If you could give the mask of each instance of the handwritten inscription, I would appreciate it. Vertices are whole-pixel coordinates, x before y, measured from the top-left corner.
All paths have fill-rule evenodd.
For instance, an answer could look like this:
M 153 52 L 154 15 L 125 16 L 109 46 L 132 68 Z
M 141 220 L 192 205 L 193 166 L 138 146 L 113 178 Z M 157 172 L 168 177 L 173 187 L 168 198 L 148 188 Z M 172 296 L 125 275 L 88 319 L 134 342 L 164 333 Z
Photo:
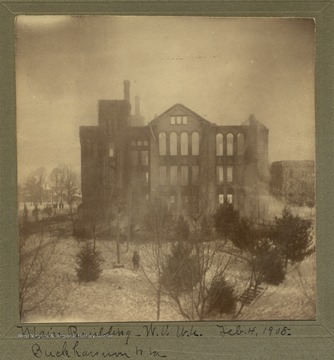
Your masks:
M 32 353 L 34 357 L 38 359 L 49 358 L 95 358 L 99 357 L 106 358 L 116 358 L 127 359 L 141 357 L 145 357 L 166 358 L 167 356 L 160 351 L 155 350 L 149 347 L 149 350 L 145 350 L 141 349 L 136 346 L 134 350 L 121 351 L 113 350 L 107 349 L 109 350 L 93 350 L 87 347 L 84 348 L 78 340 L 73 344 L 71 344 L 66 341 L 61 344 L 58 350 L 50 350 L 38 343 L 34 343 L 31 348 Z
M 198 331 L 194 326 L 177 326 L 177 337 L 196 337 L 204 335 Z
M 78 341 L 76 341 L 73 346 L 69 345 L 67 342 L 64 342 L 59 350 L 53 350 L 53 351 L 45 349 L 38 343 L 33 344 L 32 351 L 33 355 L 37 358 L 44 358 L 42 357 L 51 358 L 69 358 L 73 357 L 78 358 L 85 358 L 83 357 L 93 358 L 101 355 L 104 358 L 113 357 L 128 358 L 132 357 L 126 352 L 115 351 L 109 350 L 105 351 L 95 350 L 86 350 L 82 349 Z
M 125 346 L 129 344 L 134 337 L 142 337 L 153 338 L 157 337 L 192 338 L 203 337 L 205 330 L 207 336 L 215 336 L 211 328 L 206 328 L 202 326 L 188 325 L 176 325 L 166 324 L 168 325 L 150 323 L 142 326 L 142 331 L 139 329 L 135 331 L 130 329 L 111 326 L 94 328 L 89 331 L 80 330 L 77 326 L 73 325 L 69 326 L 66 333 L 55 332 L 52 327 L 38 331 L 36 327 L 28 327 L 18 326 L 22 333 L 17 336 L 31 339 L 52 338 L 97 338 L 102 337 L 119 338 L 124 339 Z M 218 331 L 218 336 L 224 337 L 247 336 L 265 336 L 269 337 L 278 336 L 292 336 L 291 328 L 284 326 L 262 326 L 232 325 L 224 325 L 220 323 L 215 326 Z
M 178 325 L 175 327 L 171 327 L 168 325 L 164 325 L 160 326 L 154 325 L 152 323 L 149 325 L 144 325 L 143 327 L 145 331 L 145 336 L 148 337 L 153 337 L 157 336 L 166 337 L 172 335 L 172 336 L 176 336 L 177 338 L 184 337 L 196 337 L 204 335 L 194 326 L 192 325 L 189 326 L 185 325 Z
M 29 339 L 54 338 L 100 338 L 104 337 L 107 338 L 116 337 L 120 337 L 125 339 L 125 343 L 128 344 L 132 332 L 128 329 L 121 329 L 112 325 L 108 327 L 103 327 L 94 328 L 89 331 L 85 331 L 79 330 L 77 326 L 71 324 L 68 328 L 66 333 L 56 332 L 51 326 L 47 329 L 39 330 L 35 327 L 29 327 L 17 326 L 21 331 L 20 337 L 31 338 Z
M 275 327 L 271 326 L 267 327 L 245 326 L 238 325 L 236 326 L 228 326 L 217 324 L 217 326 L 220 330 L 220 336 L 224 337 L 227 336 L 235 337 L 236 336 L 270 336 L 268 337 L 275 336 L 291 336 L 291 328 L 284 326 L 279 326 Z
M 134 337 L 146 337 L 150 338 L 159 337 L 189 338 L 194 337 L 194 338 L 203 336 L 205 331 L 207 331 L 207 336 L 215 336 L 210 329 L 206 329 L 202 326 L 188 325 L 170 325 L 172 324 L 162 325 L 151 323 L 142 326 L 142 332 L 140 329 L 135 332 L 127 328 L 114 327 L 114 326 L 94 328 L 88 332 L 80 329 L 74 325 L 69 326 L 66 333 L 55 332 L 52 327 L 38 331 L 36 327 L 28 327 L 18 326 L 22 333 L 17 336 L 31 339 L 52 338 L 97 338 L 101 337 L 120 338 L 124 339 L 127 346 Z M 260 326 L 232 325 L 223 325 L 219 323 L 215 325 L 221 337 L 232 336 L 230 337 L 241 336 L 266 336 L 270 337 L 275 336 L 291 336 L 291 328 L 284 326 Z
M 219 323 L 212 326 L 165 324 L 148 323 L 137 328 L 117 327 L 113 325 L 106 327 L 92 327 L 88 332 L 81 329 L 75 325 L 70 325 L 64 333 L 55 330 L 51 327 L 42 328 L 17 326 L 22 332 L 17 336 L 33 339 L 35 339 L 31 347 L 31 352 L 34 358 L 38 359 L 57 358 L 61 359 L 72 358 L 103 358 L 118 358 L 122 359 L 139 358 L 149 359 L 154 358 L 167 358 L 168 352 L 153 348 L 154 344 L 149 344 L 144 347 L 140 347 L 138 342 L 133 344 L 131 342 L 139 337 L 152 339 L 168 337 L 175 340 L 185 338 L 193 339 L 205 336 L 209 338 L 221 339 L 231 337 L 286 337 L 292 335 L 291 327 L 285 326 L 249 326 L 244 324 L 228 325 Z M 58 348 L 49 348 L 47 344 L 43 342 L 38 341 L 43 338 L 59 338 L 64 340 L 57 343 Z M 101 337 L 110 338 L 110 342 L 88 344 L 80 339 L 89 338 L 98 338 Z M 112 341 L 116 338 L 120 339 L 123 345 L 118 342 Z
M 145 331 L 145 333 L 146 337 L 163 336 L 169 336 L 170 334 L 169 329 L 169 325 L 156 326 L 151 323 L 150 325 L 144 325 L 143 328 Z
M 127 329 L 121 329 L 118 327 L 110 326 L 109 328 L 101 327 L 96 331 L 97 330 L 92 331 L 88 333 L 89 337 L 124 337 L 127 345 L 129 341 L 131 335 L 131 331 Z M 77 326 L 72 325 L 68 327 L 68 334 L 72 337 L 86 337 L 87 333 L 87 332 L 82 331 L 78 330 Z

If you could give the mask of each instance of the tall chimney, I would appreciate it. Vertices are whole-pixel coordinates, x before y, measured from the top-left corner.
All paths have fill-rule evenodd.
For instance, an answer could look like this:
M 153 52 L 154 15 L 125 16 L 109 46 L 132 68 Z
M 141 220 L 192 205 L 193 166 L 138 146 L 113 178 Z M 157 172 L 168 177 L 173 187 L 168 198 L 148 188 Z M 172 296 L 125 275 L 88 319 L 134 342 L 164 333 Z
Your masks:
M 124 100 L 128 101 L 130 104 L 130 81 L 128 80 L 124 80 L 123 85 L 124 83 Z
M 140 98 L 139 96 L 135 96 L 135 114 L 136 116 L 140 116 Z

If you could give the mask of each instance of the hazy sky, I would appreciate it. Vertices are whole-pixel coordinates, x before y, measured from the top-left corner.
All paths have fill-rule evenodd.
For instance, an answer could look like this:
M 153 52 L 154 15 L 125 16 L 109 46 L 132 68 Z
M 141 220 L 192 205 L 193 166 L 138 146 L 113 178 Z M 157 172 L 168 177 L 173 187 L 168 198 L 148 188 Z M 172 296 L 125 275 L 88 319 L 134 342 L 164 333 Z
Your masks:
M 174 17 L 52 16 L 18 16 L 16 41 L 18 162 L 19 182 L 36 167 L 45 166 L 48 171 L 60 163 L 69 163 L 80 169 L 79 125 L 97 125 L 98 99 L 123 99 L 123 80 L 131 80 L 131 98 L 133 105 L 135 94 L 141 97 L 141 113 L 148 121 L 176 103 L 182 103 L 210 121 L 220 124 L 241 124 L 252 114 L 269 128 L 269 160 L 314 159 L 314 25 L 311 19 Z

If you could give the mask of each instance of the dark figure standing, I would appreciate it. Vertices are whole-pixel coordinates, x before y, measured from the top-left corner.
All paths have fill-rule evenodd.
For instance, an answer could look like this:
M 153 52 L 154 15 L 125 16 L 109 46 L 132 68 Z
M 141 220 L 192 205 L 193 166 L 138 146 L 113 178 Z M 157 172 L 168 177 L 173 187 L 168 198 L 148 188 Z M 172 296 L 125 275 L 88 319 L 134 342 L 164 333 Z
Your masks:
M 135 250 L 132 258 L 132 259 L 134 270 L 137 270 L 139 268 L 140 262 L 140 257 L 138 252 L 136 251 Z

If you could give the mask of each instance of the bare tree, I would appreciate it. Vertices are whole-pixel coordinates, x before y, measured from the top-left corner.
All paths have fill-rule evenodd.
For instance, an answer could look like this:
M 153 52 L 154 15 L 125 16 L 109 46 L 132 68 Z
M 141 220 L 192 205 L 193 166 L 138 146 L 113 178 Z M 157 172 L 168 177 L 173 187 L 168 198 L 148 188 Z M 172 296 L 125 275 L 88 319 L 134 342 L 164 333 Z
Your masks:
M 68 165 L 64 166 L 63 170 L 65 173 L 65 187 L 66 201 L 69 205 L 71 212 L 74 198 L 74 195 L 77 193 L 79 184 L 79 177 L 77 173 L 72 166 Z
M 36 205 L 43 202 L 43 198 L 46 184 L 46 171 L 44 167 L 40 167 L 32 172 L 28 177 L 24 185 L 24 191 L 26 200 L 27 199 Z
M 91 208 L 89 209 L 89 213 L 94 216 L 90 220 L 92 226 L 95 225 L 95 232 L 108 232 L 110 240 L 115 241 L 116 247 L 116 263 L 112 266 L 120 268 L 124 266 L 121 260 L 121 244 L 122 240 L 125 236 L 124 232 L 127 227 L 129 219 L 127 210 L 128 208 L 125 195 L 122 189 L 114 188 L 107 196 L 107 200 L 97 196 L 94 201 L 96 203 L 91 203 Z M 100 229 L 97 231 L 97 226 Z
M 145 264 L 141 261 L 141 269 L 145 277 L 156 294 L 157 314 L 157 320 L 159 320 L 161 311 L 161 298 L 163 291 L 161 280 L 166 253 L 169 245 L 168 241 L 172 227 L 173 219 L 173 215 L 167 206 L 161 198 L 157 197 L 151 200 L 148 211 L 144 219 L 144 228 L 151 238 L 145 245 L 146 257 L 148 262 Z
M 233 259 L 233 256 L 227 255 L 221 251 L 224 244 L 219 240 L 214 239 L 213 232 L 213 223 L 208 219 L 202 216 L 202 221 L 200 225 L 195 221 L 196 226 L 190 234 L 189 240 L 182 241 L 171 247 L 171 252 L 167 259 L 163 274 L 163 280 L 164 289 L 173 301 L 179 313 L 187 320 L 202 320 L 209 317 L 212 311 L 213 297 L 213 288 L 217 283 L 217 279 L 223 279 L 226 272 Z
M 58 287 L 64 282 L 53 275 L 50 266 L 56 262 L 56 239 L 49 239 L 46 235 L 46 230 L 44 224 L 44 220 L 32 223 L 29 222 L 27 210 L 25 210 L 23 216 L 19 218 L 19 235 L 20 239 L 19 248 L 19 309 L 21 318 L 23 318 L 29 313 L 43 306 Z M 52 281 L 49 280 L 51 275 Z
M 305 270 L 305 264 L 298 263 L 295 268 L 297 275 L 292 277 L 300 288 L 303 299 L 304 304 L 306 305 L 305 312 L 308 311 L 314 315 L 316 312 L 316 276 L 315 278 L 316 270 L 316 257 L 313 253 L 307 260 L 309 268 L 309 274 L 307 274 L 307 270 Z
M 64 200 L 66 201 L 71 209 L 73 202 L 73 197 L 78 189 L 79 181 L 79 177 L 77 173 L 71 165 L 66 165 L 62 164 L 53 169 L 49 177 L 50 184 L 55 192 L 55 195 L 59 198 L 61 202 Z
M 54 198 L 59 199 L 62 201 L 65 191 L 65 175 L 61 165 L 52 170 L 49 176 L 49 181 L 52 189 L 53 195 L 53 199 L 51 200 L 54 200 Z
M 112 211 L 112 216 L 114 220 L 114 225 L 116 244 L 116 250 L 117 262 L 116 267 L 123 267 L 123 265 L 121 265 L 121 251 L 120 247 L 121 229 L 122 220 L 124 220 L 126 216 L 126 206 L 125 201 L 123 201 L 121 197 L 118 197 L 114 199 L 114 200 L 111 211 Z
M 145 214 L 147 211 L 147 202 L 148 200 L 144 198 L 142 189 L 141 182 L 137 181 L 131 181 L 131 189 L 128 193 L 127 206 L 128 226 L 127 233 L 127 252 L 129 249 L 129 242 L 136 241 L 136 235 L 140 233 L 142 229 Z
M 103 223 L 103 214 L 101 209 L 98 205 L 99 203 L 96 198 L 95 201 L 89 209 L 86 209 L 84 215 L 81 217 L 77 217 L 74 221 L 74 226 L 73 233 L 76 239 L 80 242 L 87 241 L 93 239 L 92 249 L 94 254 L 96 252 L 97 244 L 97 237 Z
M 63 165 L 58 166 L 51 171 L 49 178 L 50 184 L 52 188 L 52 191 L 57 198 L 61 203 L 65 200 L 68 205 L 69 209 L 69 214 L 74 228 L 75 217 L 75 213 L 73 208 L 74 196 L 77 193 L 79 184 L 79 177 L 77 173 L 71 165 Z

